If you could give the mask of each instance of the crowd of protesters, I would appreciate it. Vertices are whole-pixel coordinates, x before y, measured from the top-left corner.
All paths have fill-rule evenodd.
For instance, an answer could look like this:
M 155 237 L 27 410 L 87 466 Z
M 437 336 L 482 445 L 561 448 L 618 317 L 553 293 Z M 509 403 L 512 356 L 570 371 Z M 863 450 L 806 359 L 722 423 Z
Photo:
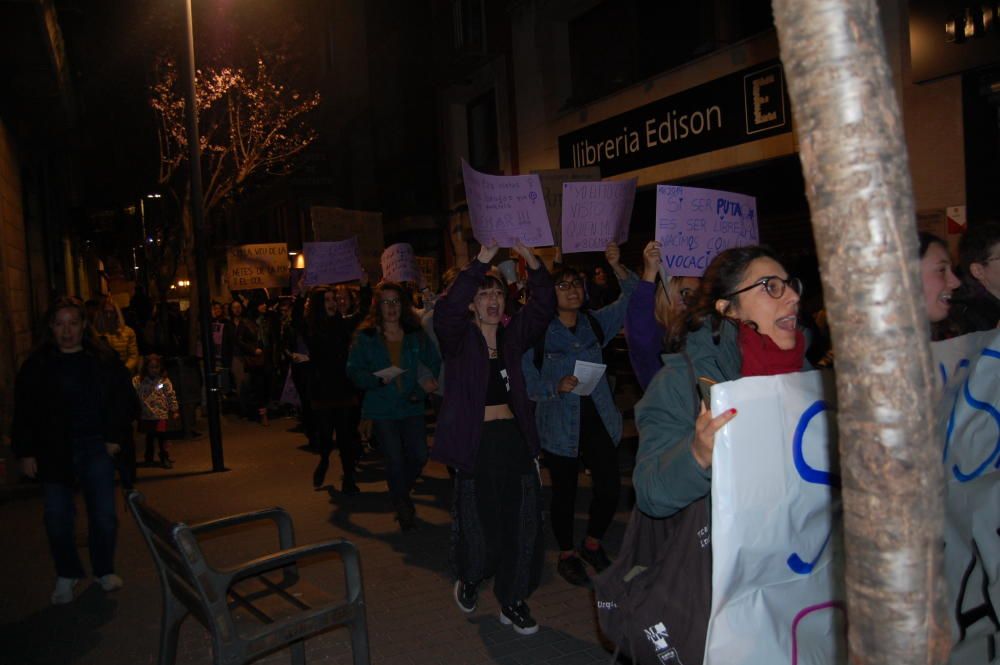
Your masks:
M 316 287 L 297 296 L 271 299 L 254 294 L 211 304 L 211 359 L 243 417 L 266 426 L 275 408 L 293 393 L 307 446 L 319 455 L 310 483 L 314 489 L 326 488 L 332 450 L 338 448 L 342 478 L 331 490 L 346 498 L 361 492 L 355 473 L 362 455 L 361 433 L 369 431 L 384 460 L 390 508 L 404 532 L 418 525 L 411 493 L 429 457 L 447 465 L 454 480 L 453 529 L 454 599 L 464 613 L 476 611 L 480 584 L 491 577 L 502 621 L 524 635 L 539 630 L 526 602 L 540 581 L 543 557 L 543 502 L 539 459 L 550 478 L 549 520 L 559 549 L 557 573 L 570 584 L 585 586 L 612 563 L 601 542 L 620 504 L 619 448 L 624 420 L 607 372 L 587 394 L 578 394 L 577 362 L 605 364 L 606 349 L 622 332 L 642 397 L 635 409 L 639 446 L 633 479 L 639 508 L 648 515 L 667 518 L 709 494 L 714 433 L 737 415 L 734 410 L 712 417 L 691 390 L 689 369 L 714 381 L 808 370 L 806 327 L 822 333 L 822 310 L 802 312 L 803 284 L 770 249 L 758 246 L 729 249 L 716 256 L 701 279 L 663 275 L 659 243 L 649 242 L 643 250 L 639 275 L 622 265 L 619 247 L 609 244 L 601 269 L 591 273 L 563 264 L 550 273 L 531 250 L 519 244 L 513 249 L 520 266 L 507 262 L 494 269 L 497 245 L 485 245 L 469 265 L 445 274 L 443 292 L 436 297 L 424 284 L 368 283 Z M 124 313 L 107 297 L 88 305 L 67 297 L 56 302 L 47 316 L 45 340 L 18 373 L 13 441 L 26 475 L 39 478 L 45 487 L 45 524 L 58 577 L 51 602 L 68 603 L 84 573 L 73 540 L 73 486 L 81 485 L 87 503 L 92 572 L 105 591 L 122 586 L 113 564 L 116 524 L 113 495 L 114 456 L 133 446 L 132 420 L 146 436 L 145 461 L 172 465 L 167 434 L 179 414 L 177 391 L 166 374 L 164 354 L 179 351 L 172 333 L 150 333 L 149 320 L 171 321 L 179 312 L 149 307 L 138 297 Z M 973 225 L 961 242 L 959 280 L 942 239 L 920 234 L 921 277 L 930 333 L 935 339 L 997 327 L 1000 316 L 1000 222 Z M 580 468 L 590 473 L 591 497 L 582 541 L 573 535 Z M 429 407 L 437 412 L 437 426 L 430 450 L 425 416 Z M 836 364 L 835 352 L 827 348 L 816 365 Z

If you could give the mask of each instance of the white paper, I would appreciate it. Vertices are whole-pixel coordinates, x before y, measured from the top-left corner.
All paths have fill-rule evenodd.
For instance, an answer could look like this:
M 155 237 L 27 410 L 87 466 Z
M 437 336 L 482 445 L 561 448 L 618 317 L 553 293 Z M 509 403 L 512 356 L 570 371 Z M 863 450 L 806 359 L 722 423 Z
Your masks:
M 407 370 L 394 366 L 385 368 L 372 373 L 386 382 L 391 381 L 400 375 L 407 371 Z
M 577 360 L 574 368 L 573 375 L 577 378 L 579 382 L 572 392 L 582 396 L 588 396 L 593 392 L 606 369 L 606 364 L 594 363 Z

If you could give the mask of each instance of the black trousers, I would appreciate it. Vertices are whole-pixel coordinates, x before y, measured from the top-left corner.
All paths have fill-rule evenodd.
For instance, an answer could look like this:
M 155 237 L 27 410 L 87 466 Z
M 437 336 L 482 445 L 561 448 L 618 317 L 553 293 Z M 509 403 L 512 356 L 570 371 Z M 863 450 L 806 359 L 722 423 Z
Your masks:
M 603 537 L 612 521 L 618 504 L 621 482 L 616 448 L 590 398 L 582 398 L 581 403 L 581 412 L 579 458 L 591 472 L 592 490 L 587 535 L 599 540 Z M 546 452 L 546 464 L 550 472 L 552 495 L 550 509 L 552 525 L 560 550 L 567 551 L 574 548 L 574 530 L 575 507 L 579 473 L 578 457 L 566 457 Z
M 322 460 L 328 461 L 334 445 L 334 433 L 336 433 L 336 441 L 342 466 L 344 478 L 353 480 L 355 475 L 355 467 L 358 457 L 358 443 L 357 428 L 353 424 L 351 413 L 351 407 L 324 407 L 313 409 L 313 413 L 317 435 L 317 442 Z
M 300 398 L 300 410 L 302 426 L 311 445 L 313 445 L 317 435 L 316 430 L 310 391 L 310 374 L 312 370 L 310 362 L 291 363 L 291 375 L 293 383 Z
M 458 578 L 467 583 L 477 583 L 494 576 L 494 594 L 502 607 L 527 599 L 538 586 L 543 563 L 544 547 L 540 495 L 540 483 L 535 462 L 520 430 L 513 419 L 485 422 L 473 473 L 459 471 L 457 475 L 452 530 L 453 558 Z

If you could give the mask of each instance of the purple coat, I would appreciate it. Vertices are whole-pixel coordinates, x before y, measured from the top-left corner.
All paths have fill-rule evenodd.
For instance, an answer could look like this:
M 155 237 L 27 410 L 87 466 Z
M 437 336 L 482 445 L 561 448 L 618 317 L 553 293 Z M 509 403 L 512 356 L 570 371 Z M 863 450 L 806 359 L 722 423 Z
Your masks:
M 654 312 L 656 283 L 642 280 L 638 285 L 632 295 L 626 312 L 625 333 L 630 360 L 638 382 L 644 392 L 656 373 L 663 367 L 662 357 L 662 341 L 666 330 L 656 321 Z
M 446 377 L 444 400 L 438 417 L 432 459 L 468 472 L 473 472 L 481 436 L 486 396 L 489 359 L 485 340 L 480 330 L 471 319 L 469 306 L 490 266 L 474 259 L 458 276 L 448 291 L 439 298 L 435 306 L 434 327 L 442 352 Z M 540 454 L 539 438 L 536 429 L 533 404 L 528 397 L 520 360 L 524 354 L 544 332 L 555 314 L 556 299 L 553 284 L 547 271 L 543 266 L 536 270 L 529 270 L 529 300 L 498 333 L 498 343 L 507 369 L 510 386 L 510 406 L 518 425 L 534 455 Z

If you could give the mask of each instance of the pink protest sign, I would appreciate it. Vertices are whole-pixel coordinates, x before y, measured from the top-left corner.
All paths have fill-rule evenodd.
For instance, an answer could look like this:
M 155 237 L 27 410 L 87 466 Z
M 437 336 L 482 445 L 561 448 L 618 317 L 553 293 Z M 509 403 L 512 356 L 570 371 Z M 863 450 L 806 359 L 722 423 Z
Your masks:
M 637 179 L 633 178 L 625 181 L 585 182 L 568 182 L 563 184 L 562 205 L 562 250 L 564 254 L 576 252 L 604 251 L 609 242 L 621 244 L 627 241 L 635 195 Z
M 406 243 L 396 243 L 385 249 L 381 256 L 381 267 L 384 280 L 396 282 L 412 282 L 416 283 L 420 281 L 421 273 L 411 246 Z
M 362 269 L 359 259 L 359 250 L 357 238 L 353 237 L 342 241 L 320 242 L 309 242 L 303 243 L 303 252 L 305 259 L 305 273 L 303 281 L 304 286 L 310 286 L 322 284 L 332 284 L 360 279 L 362 275 Z
M 500 247 L 513 247 L 518 239 L 528 247 L 551 246 L 553 242 L 540 180 L 537 175 L 508 176 L 494 176 L 477 172 L 463 160 L 462 164 L 465 189 L 474 236 L 480 243 L 488 244 L 495 239 Z
M 708 189 L 658 184 L 655 213 L 655 239 L 661 243 L 661 252 L 664 269 L 668 275 L 701 277 L 711 260 L 721 251 L 733 247 L 757 244 L 759 240 L 756 201 L 752 196 Z

